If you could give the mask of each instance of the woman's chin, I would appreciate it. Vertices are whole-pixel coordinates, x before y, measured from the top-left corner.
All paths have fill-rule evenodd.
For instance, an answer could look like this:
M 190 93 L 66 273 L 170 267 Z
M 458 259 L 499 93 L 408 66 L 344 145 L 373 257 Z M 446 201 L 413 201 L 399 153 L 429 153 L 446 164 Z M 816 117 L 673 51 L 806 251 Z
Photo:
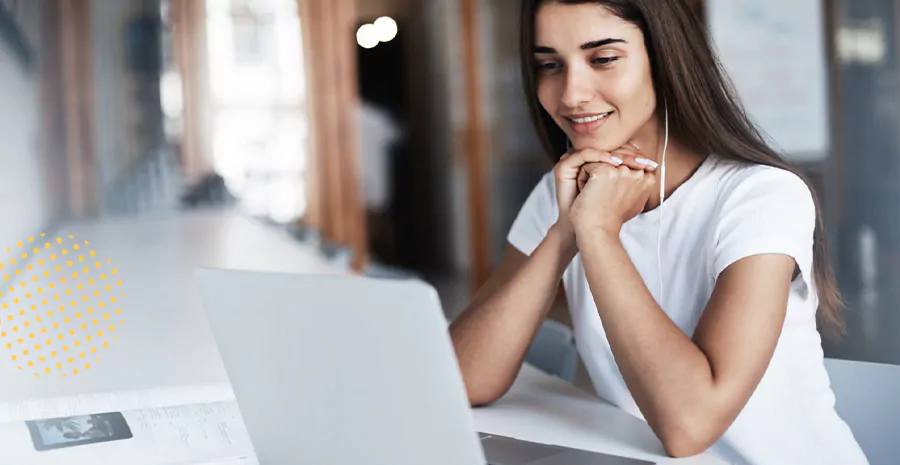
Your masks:
M 622 146 L 624 144 L 615 144 L 614 142 L 607 139 L 602 139 L 586 137 L 578 137 L 576 138 L 571 138 L 572 148 L 577 151 L 588 149 L 591 149 L 603 152 L 610 152 Z

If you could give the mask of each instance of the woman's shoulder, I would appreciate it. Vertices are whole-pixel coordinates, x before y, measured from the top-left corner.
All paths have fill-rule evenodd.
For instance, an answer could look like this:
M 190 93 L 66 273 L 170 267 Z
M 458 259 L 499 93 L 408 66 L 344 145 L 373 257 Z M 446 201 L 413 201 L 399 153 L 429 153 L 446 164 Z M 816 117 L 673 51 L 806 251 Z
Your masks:
M 534 185 L 532 191 L 532 195 L 538 195 L 555 199 L 555 178 L 553 170 L 549 170 L 540 176 L 540 177 Z
M 771 203 L 773 207 L 788 207 L 792 206 L 807 207 L 814 207 L 811 190 L 804 180 L 793 172 L 782 168 L 731 159 L 716 155 L 712 155 L 710 174 L 716 186 L 717 196 L 723 203 L 732 204 L 739 202 Z

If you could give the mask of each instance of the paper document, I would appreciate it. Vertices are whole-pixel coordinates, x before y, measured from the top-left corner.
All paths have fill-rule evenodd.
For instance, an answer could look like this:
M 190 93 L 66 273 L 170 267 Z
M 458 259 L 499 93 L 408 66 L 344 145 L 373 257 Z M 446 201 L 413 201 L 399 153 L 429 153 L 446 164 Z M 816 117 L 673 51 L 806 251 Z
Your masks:
M 104 412 L 135 410 L 201 403 L 208 403 L 234 400 L 234 393 L 226 382 L 220 384 L 199 385 L 104 393 L 98 394 L 36 399 L 23 402 L 0 402 L 0 422 L 21 421 L 36 419 L 61 417 Z
M 225 385 L 171 389 L 161 389 L 35 400 L 21 403 L 0 403 L 0 464 L 14 463 L 18 465 L 94 465 L 98 463 L 119 463 L 133 465 L 258 465 L 249 436 L 230 387 Z M 97 419 L 118 418 L 120 423 L 114 426 L 126 432 L 97 431 Z

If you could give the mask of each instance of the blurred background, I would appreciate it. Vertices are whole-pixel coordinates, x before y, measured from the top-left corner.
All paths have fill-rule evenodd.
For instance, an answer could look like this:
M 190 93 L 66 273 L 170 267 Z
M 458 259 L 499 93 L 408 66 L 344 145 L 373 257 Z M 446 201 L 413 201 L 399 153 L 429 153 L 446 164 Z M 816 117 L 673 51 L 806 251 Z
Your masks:
M 200 211 L 235 211 L 312 247 L 326 259 L 369 276 L 426 279 L 438 288 L 449 318 L 459 312 L 502 255 L 507 231 L 525 198 L 550 165 L 532 132 L 519 84 L 518 41 L 518 0 L 0 0 L 0 177 L 1 245 L 73 221 L 165 219 Z M 826 346 L 828 356 L 900 364 L 900 208 L 900 2 L 893 0 L 697 0 L 688 2 L 706 26 L 750 113 L 779 149 L 812 179 L 820 196 L 839 283 L 848 304 L 848 338 Z M 563 299 L 554 306 L 552 318 L 569 323 Z

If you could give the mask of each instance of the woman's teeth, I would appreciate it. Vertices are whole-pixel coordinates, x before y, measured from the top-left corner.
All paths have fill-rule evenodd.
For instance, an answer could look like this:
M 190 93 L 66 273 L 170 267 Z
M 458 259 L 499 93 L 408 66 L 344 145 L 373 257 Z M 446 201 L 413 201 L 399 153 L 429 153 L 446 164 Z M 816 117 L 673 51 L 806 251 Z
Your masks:
M 605 113 L 600 115 L 590 117 L 580 118 L 572 118 L 571 120 L 576 123 L 581 124 L 591 123 L 599 120 L 609 115 L 609 113 Z

